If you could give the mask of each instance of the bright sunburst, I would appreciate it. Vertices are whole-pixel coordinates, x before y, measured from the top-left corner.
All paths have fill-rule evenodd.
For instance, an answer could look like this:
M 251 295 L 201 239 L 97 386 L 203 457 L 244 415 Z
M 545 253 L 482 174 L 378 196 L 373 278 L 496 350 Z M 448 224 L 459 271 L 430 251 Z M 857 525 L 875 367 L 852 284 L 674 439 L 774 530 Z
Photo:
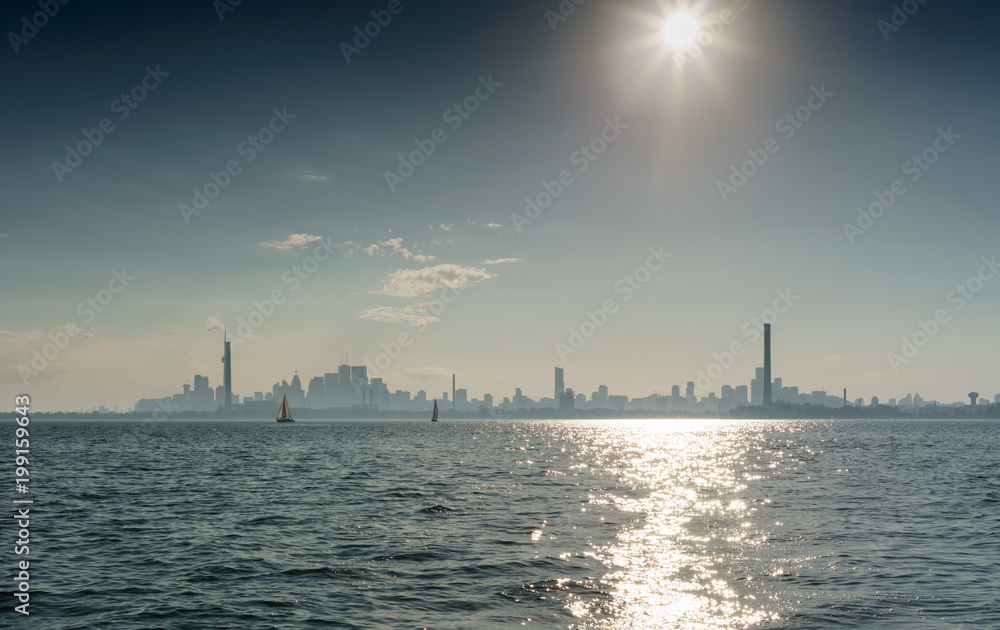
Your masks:
M 684 12 L 678 12 L 668 19 L 663 28 L 662 33 L 665 40 L 676 49 L 682 49 L 693 43 L 700 29 L 700 23 L 695 17 L 688 13 Z

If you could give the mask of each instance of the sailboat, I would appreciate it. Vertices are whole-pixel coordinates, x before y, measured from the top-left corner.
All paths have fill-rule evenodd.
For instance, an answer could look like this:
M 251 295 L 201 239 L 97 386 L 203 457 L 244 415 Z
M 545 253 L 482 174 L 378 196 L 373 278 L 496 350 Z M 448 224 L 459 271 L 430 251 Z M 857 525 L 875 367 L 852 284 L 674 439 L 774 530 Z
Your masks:
M 277 418 L 277 422 L 282 423 L 290 423 L 294 421 L 291 415 L 290 408 L 287 400 L 287 396 L 284 397 Z
M 438 422 L 438 407 L 436 399 L 434 401 L 433 415 L 432 416 L 431 422 Z

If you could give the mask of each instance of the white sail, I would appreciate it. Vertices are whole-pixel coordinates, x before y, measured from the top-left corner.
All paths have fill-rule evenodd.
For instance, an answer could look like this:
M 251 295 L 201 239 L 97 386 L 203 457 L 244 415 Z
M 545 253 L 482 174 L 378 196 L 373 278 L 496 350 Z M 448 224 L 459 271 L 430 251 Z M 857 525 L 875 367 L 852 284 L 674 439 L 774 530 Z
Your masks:
M 291 419 L 291 414 L 289 405 L 287 400 L 287 396 L 285 396 L 281 405 L 278 416 L 278 420 L 282 420 Z

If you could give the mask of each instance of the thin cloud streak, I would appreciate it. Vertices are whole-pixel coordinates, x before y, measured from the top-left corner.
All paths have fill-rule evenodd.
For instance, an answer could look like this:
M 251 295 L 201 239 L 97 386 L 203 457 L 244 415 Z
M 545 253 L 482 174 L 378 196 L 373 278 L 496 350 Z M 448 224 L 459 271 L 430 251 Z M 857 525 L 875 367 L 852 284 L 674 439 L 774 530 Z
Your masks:
M 315 236 L 307 234 L 292 234 L 284 241 L 268 241 L 259 244 L 268 248 L 279 250 L 303 249 L 312 243 L 322 240 L 323 236 Z
M 389 275 L 378 288 L 370 292 L 378 295 L 413 298 L 428 295 L 440 289 L 449 288 L 461 289 L 474 286 L 496 276 L 480 267 L 467 267 L 451 264 L 442 264 L 437 266 L 414 270 L 408 269 L 399 270 Z

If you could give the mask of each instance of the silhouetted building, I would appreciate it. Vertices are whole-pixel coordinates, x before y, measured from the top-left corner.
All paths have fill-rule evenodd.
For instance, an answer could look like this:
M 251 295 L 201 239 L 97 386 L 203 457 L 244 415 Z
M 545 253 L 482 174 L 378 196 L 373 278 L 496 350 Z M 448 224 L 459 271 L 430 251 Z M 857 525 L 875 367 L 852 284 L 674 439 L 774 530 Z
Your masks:
M 325 395 L 325 390 L 324 377 L 313 377 L 309 382 L 307 398 L 309 408 L 316 409 L 321 409 L 326 408 Z
M 728 385 L 723 385 L 721 392 L 721 399 L 724 405 L 730 408 L 735 407 L 735 391 L 733 387 Z
M 351 404 L 356 404 L 359 399 L 363 405 L 366 401 L 365 398 L 369 383 L 367 372 L 367 366 L 350 366 L 350 372 L 351 394 Z
M 574 410 L 574 394 L 572 388 L 566 388 L 563 392 L 559 399 L 559 407 L 560 411 L 568 412 Z
M 302 386 L 301 381 L 296 371 L 291 382 L 289 389 L 288 388 L 289 401 L 292 406 L 304 406 L 305 402 L 305 391 Z
M 772 380 L 771 357 L 771 324 L 764 324 L 764 372 L 763 395 L 763 406 L 769 406 L 772 404 Z
M 516 388 L 512 403 L 516 409 L 527 409 L 527 399 L 522 393 L 522 388 Z
M 453 401 L 455 408 L 459 408 L 465 410 L 468 403 L 468 393 L 466 389 L 456 389 L 454 395 L 454 399 Z
M 744 406 L 749 403 L 748 392 L 748 387 L 745 385 L 735 387 L 735 406 Z
M 565 391 L 564 376 L 564 372 L 563 368 L 555 367 L 555 377 L 554 398 L 557 404 L 561 406 L 561 397 Z
M 339 399 L 339 391 L 340 381 L 338 373 L 325 373 L 323 377 L 324 383 L 324 392 L 325 404 L 327 408 L 340 406 Z
M 231 342 L 228 341 L 227 333 L 224 331 L 224 354 L 222 361 L 224 365 L 223 388 L 224 392 L 223 405 L 226 410 L 231 409 L 232 403 L 232 383 L 231 360 Z
M 755 369 L 755 377 L 752 379 L 750 387 L 751 405 L 758 406 L 763 405 L 763 396 L 764 368 L 759 367 Z
M 191 392 L 190 409 L 197 411 L 212 411 L 215 409 L 214 404 L 214 391 L 209 387 L 209 378 L 201 375 L 194 375 L 194 387 Z
M 349 407 L 353 402 L 354 393 L 352 383 L 351 367 L 346 363 L 338 366 L 338 382 L 336 398 L 336 405 L 344 407 Z
M 369 404 L 377 406 L 380 409 L 387 407 L 389 403 L 390 393 L 388 387 L 381 378 L 372 378 L 369 389 L 370 393 L 369 398 Z

